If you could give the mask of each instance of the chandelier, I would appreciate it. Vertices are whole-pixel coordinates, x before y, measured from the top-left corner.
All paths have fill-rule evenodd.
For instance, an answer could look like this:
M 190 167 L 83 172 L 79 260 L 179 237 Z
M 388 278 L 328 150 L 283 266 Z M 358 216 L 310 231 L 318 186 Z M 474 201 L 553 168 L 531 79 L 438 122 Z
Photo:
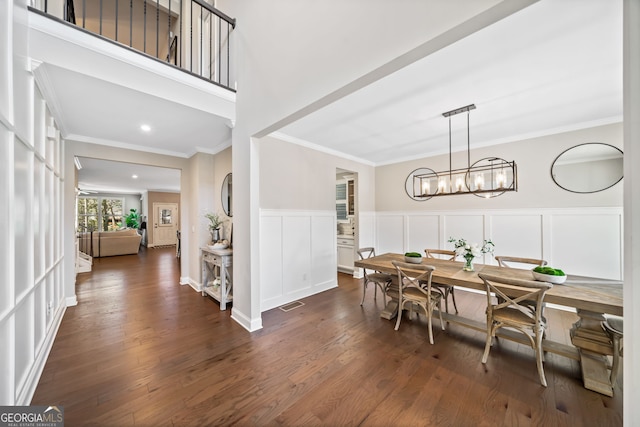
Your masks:
M 449 171 L 436 172 L 429 168 L 419 168 L 410 173 L 404 186 L 408 196 L 415 200 L 422 201 L 438 196 L 452 195 L 473 194 L 479 197 L 489 198 L 501 195 L 508 191 L 517 191 L 517 167 L 515 161 L 510 162 L 497 157 L 489 157 L 481 159 L 471 165 L 470 148 L 469 112 L 477 107 L 471 104 L 442 114 L 449 119 Z M 452 135 L 451 116 L 467 112 L 467 168 L 452 169 Z

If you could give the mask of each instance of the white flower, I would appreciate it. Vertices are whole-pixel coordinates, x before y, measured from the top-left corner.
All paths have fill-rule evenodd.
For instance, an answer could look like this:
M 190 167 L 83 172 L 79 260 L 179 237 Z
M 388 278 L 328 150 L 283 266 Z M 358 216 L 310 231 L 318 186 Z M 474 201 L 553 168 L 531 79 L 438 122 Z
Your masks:
M 485 253 L 493 253 L 494 249 L 494 243 L 490 240 L 484 240 L 482 246 L 476 243 L 469 244 L 465 239 L 458 239 L 450 238 L 448 242 L 454 243 L 455 252 L 458 256 L 462 256 L 466 258 L 470 256 L 474 258 L 480 256 Z

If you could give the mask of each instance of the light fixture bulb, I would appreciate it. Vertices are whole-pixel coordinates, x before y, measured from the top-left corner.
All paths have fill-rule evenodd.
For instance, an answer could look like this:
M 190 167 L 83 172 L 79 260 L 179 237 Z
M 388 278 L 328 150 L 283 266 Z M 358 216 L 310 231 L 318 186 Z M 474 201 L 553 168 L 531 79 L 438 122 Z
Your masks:
M 140 129 L 144 132 L 150 132 L 151 128 L 149 125 L 145 124 L 144 124 L 140 126 Z

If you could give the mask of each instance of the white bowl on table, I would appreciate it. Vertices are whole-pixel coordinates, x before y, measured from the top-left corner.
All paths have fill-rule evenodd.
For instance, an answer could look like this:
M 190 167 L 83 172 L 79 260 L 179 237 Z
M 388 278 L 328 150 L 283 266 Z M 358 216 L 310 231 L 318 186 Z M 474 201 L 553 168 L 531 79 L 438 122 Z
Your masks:
M 412 257 L 404 256 L 404 259 L 406 263 L 421 264 L 422 260 L 422 257 Z
M 562 276 L 558 276 L 545 274 L 532 271 L 533 276 L 535 280 L 540 281 L 546 282 L 554 284 L 560 284 L 564 283 L 567 277 L 566 275 Z
M 212 245 L 208 245 L 209 248 L 213 250 L 217 250 L 229 248 L 227 243 L 217 242 Z

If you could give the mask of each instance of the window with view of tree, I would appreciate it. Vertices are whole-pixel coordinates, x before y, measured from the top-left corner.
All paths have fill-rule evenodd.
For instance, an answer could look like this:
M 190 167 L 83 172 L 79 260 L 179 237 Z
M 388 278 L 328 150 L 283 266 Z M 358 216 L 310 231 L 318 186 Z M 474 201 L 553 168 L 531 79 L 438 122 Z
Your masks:
M 121 228 L 123 224 L 123 214 L 124 202 L 122 198 L 82 197 L 78 197 L 78 204 L 77 218 L 79 230 L 86 231 L 112 231 Z

